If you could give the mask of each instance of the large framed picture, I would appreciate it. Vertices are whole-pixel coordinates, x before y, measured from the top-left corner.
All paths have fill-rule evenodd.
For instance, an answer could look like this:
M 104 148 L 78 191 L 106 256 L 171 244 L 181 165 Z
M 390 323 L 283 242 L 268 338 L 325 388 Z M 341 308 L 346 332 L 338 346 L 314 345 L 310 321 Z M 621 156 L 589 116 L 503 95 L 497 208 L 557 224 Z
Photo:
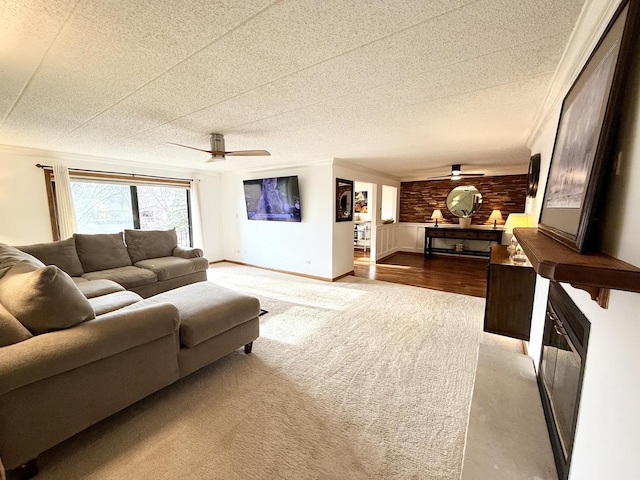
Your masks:
M 351 221 L 353 220 L 353 181 L 336 178 L 336 222 Z
M 539 227 L 541 231 L 579 252 L 589 249 L 593 235 L 596 200 L 601 189 L 605 173 L 612 162 L 616 120 L 619 115 L 624 86 L 638 29 L 638 0 L 627 0 L 622 3 L 596 47 L 563 101 L 561 113 L 540 218 Z

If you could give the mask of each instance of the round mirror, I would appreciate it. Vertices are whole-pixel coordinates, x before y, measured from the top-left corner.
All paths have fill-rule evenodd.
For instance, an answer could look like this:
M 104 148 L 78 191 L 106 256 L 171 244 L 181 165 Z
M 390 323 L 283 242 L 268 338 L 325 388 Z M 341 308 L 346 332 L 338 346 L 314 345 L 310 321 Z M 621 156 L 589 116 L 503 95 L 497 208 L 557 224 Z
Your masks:
M 478 190 L 473 186 L 460 186 L 455 188 L 448 194 L 446 203 L 449 211 L 455 216 L 464 218 L 469 217 L 474 213 L 479 210 L 482 203 L 482 196 Z

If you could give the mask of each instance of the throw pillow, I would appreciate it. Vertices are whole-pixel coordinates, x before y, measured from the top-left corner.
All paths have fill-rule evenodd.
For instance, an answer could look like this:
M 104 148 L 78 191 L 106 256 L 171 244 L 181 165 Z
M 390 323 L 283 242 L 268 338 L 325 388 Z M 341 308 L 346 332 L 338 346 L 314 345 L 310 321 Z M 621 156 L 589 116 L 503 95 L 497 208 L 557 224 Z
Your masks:
M 11 267 L 20 262 L 25 261 L 30 263 L 36 267 L 41 267 L 45 265 L 42 262 L 36 258 L 12 246 L 0 243 L 0 277 L 2 277 Z
M 72 237 L 68 239 L 61 241 L 20 246 L 16 248 L 37 258 L 46 265 L 55 265 L 73 277 L 79 277 L 83 275 L 84 271 L 76 250 L 75 239 Z
M 124 243 L 122 233 L 114 234 L 74 234 L 77 252 L 85 273 L 116 268 L 132 265 Z
M 56 266 L 48 266 L 37 268 L 25 262 L 20 262 L 12 267 L 0 280 L 0 303 L 33 334 L 39 334 L 70 327 L 91 319 L 95 318 L 95 313 L 89 302 L 79 290 L 71 278 Z
M 167 257 L 172 255 L 173 250 L 177 245 L 177 235 L 175 229 L 167 230 L 136 230 L 124 229 L 125 240 L 129 256 L 133 265 L 139 261 L 154 258 Z
M 17 343 L 32 337 L 32 335 L 19 321 L 0 304 L 0 347 Z

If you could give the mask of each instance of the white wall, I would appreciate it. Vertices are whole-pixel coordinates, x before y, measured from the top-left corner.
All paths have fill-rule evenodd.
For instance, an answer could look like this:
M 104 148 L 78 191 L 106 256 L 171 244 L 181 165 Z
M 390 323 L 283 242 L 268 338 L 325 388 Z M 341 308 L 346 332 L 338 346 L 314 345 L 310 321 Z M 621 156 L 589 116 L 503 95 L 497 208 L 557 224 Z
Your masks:
M 637 457 L 640 426 L 640 413 L 637 400 L 640 396 L 640 358 L 638 354 L 638 343 L 640 339 L 640 294 L 612 290 L 608 309 L 603 309 L 590 299 L 587 293 L 567 285 L 562 285 L 591 323 L 591 327 L 580 408 L 569 480 L 606 479 L 629 480 L 638 478 Z M 620 174 L 614 178 L 608 198 L 609 203 L 605 217 L 603 251 L 631 264 L 640 265 L 640 231 L 635 208 L 640 197 L 640 52 L 636 51 L 636 60 L 631 81 L 633 93 L 627 93 L 625 104 L 628 110 L 622 119 L 619 146 L 623 162 L 620 167 Z M 543 164 L 540 193 L 527 205 L 528 211 L 537 219 L 540 210 L 554 141 L 559 110 L 558 105 L 532 147 L 532 153 L 541 152 Z M 531 333 L 530 354 L 538 361 L 544 318 L 543 308 L 534 308 Z M 547 295 L 544 279 L 538 278 L 540 287 L 536 292 L 535 306 L 543 305 Z M 601 4 L 601 12 L 612 12 L 610 1 L 606 8 Z M 587 10 L 593 12 L 597 2 L 588 2 Z M 574 34 L 574 38 L 587 38 L 584 34 Z
M 387 185 L 383 185 L 382 188 L 381 212 L 381 216 L 382 220 L 392 219 L 397 222 L 398 216 L 398 201 L 399 199 L 398 188 Z
M 160 169 L 140 164 L 125 164 L 106 159 L 63 154 L 38 150 L 0 146 L 0 242 L 16 245 L 53 241 L 43 170 L 34 166 L 38 163 L 45 165 L 62 164 L 72 168 L 163 176 L 174 178 L 189 178 L 200 179 L 200 194 L 203 229 L 203 247 L 207 258 L 212 261 L 222 259 L 222 235 L 220 229 L 220 181 L 218 176 L 195 171 Z
M 322 163 L 282 169 L 253 172 L 235 173 L 222 176 L 222 229 L 224 233 L 224 258 L 252 265 L 328 279 L 333 278 L 332 263 L 333 232 L 332 228 L 334 200 L 331 161 Z M 248 220 L 244 195 L 243 180 L 297 175 L 299 184 L 302 222 L 289 222 Z M 345 222 L 349 226 L 353 224 Z
M 377 260 L 392 254 L 399 250 L 396 232 L 397 224 L 381 225 L 382 209 L 381 201 L 382 195 L 382 189 L 384 185 L 395 187 L 399 193 L 401 180 L 381 173 L 363 169 L 356 169 L 342 161 L 338 159 L 334 159 L 333 173 L 335 185 L 335 178 L 341 178 L 358 182 L 365 182 L 374 185 L 369 201 L 372 225 L 371 234 L 371 257 Z M 349 222 L 334 223 L 333 256 L 333 264 L 334 278 L 349 272 L 353 270 L 353 224 Z

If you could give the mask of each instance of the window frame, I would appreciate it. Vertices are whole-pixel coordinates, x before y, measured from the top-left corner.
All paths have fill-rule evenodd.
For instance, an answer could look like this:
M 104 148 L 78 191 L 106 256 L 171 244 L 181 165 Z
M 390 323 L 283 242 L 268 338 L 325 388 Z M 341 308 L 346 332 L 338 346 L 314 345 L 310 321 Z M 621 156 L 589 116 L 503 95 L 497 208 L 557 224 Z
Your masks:
M 183 179 L 108 172 L 90 171 L 75 169 L 69 169 L 70 181 L 87 181 L 95 183 L 116 183 L 128 185 L 131 189 L 131 204 L 134 228 L 140 230 L 140 218 L 139 205 L 137 197 L 137 186 L 176 187 L 186 189 L 186 197 L 189 243 L 193 248 L 193 232 L 191 198 L 191 179 Z M 47 195 L 53 241 L 61 240 L 59 231 L 58 216 L 55 192 L 55 177 L 52 167 L 41 166 L 43 169 Z

